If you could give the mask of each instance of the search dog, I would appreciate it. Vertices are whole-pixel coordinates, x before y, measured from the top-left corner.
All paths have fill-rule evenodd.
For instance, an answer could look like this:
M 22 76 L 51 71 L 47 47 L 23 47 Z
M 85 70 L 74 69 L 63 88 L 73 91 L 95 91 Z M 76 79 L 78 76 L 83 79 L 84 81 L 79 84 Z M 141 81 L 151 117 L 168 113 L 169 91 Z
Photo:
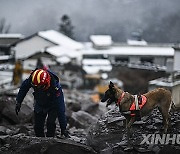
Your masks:
M 169 111 L 171 107 L 172 100 L 171 93 L 170 91 L 163 88 L 157 88 L 142 95 L 146 97 L 146 102 L 143 107 L 139 110 L 140 112 L 141 117 L 148 115 L 154 108 L 158 107 L 159 110 L 162 115 L 163 119 L 164 133 L 167 133 L 168 128 L 169 124 Z M 101 98 L 101 102 L 107 102 L 106 107 L 114 102 L 118 105 L 119 109 L 119 110 L 123 115 L 123 112 L 126 119 L 126 126 L 128 133 L 128 137 L 131 125 L 136 121 L 136 116 L 131 116 L 131 114 L 127 114 L 132 104 L 135 100 L 135 97 L 129 93 L 128 92 L 124 92 L 123 90 L 119 88 L 110 81 L 109 88 L 105 93 L 102 99 Z

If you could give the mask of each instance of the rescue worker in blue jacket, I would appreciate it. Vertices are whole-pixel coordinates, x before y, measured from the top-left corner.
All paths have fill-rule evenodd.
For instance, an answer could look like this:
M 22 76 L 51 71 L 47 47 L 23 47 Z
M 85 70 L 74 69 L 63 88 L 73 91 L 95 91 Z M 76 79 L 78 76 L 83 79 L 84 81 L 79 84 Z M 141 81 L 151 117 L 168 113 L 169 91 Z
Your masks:
M 17 101 L 15 109 L 17 116 L 19 112 L 24 98 L 31 87 L 35 90 L 34 91 L 33 93 L 35 102 L 34 107 L 34 127 L 35 135 L 38 137 L 45 137 L 44 131 L 44 127 L 47 116 L 47 124 L 46 122 L 47 130 L 46 137 L 54 137 L 55 135 L 56 125 L 55 123 L 57 116 L 58 118 L 61 130 L 61 135 L 64 135 L 65 137 L 69 137 L 68 132 L 66 129 L 67 123 L 65 113 L 65 108 L 64 97 L 62 89 L 60 85 L 58 77 L 55 74 L 48 70 L 39 69 L 35 69 L 31 74 L 22 84 L 18 93 L 16 100 Z

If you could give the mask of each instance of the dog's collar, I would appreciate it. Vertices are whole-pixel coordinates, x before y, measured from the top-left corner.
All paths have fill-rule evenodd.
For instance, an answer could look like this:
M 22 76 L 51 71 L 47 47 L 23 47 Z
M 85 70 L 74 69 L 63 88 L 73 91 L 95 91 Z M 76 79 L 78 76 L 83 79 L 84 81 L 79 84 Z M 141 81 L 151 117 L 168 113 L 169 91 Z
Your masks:
M 123 92 L 121 96 L 118 98 L 117 105 L 119 105 L 125 94 L 125 92 Z

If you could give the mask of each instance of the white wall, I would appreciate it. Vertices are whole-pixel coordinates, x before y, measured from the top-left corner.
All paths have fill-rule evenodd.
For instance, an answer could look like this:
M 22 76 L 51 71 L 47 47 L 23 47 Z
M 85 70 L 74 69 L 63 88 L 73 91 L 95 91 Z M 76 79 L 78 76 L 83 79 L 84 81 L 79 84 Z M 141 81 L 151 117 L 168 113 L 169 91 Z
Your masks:
M 15 58 L 18 59 L 24 58 L 34 54 L 35 53 L 41 51 L 45 48 L 47 47 L 54 46 L 54 44 L 38 36 L 35 36 L 31 38 L 18 43 L 15 48 Z
M 176 107 L 180 107 L 180 85 L 176 85 L 178 86 L 174 86 L 172 90 L 172 98 L 174 103 Z
M 166 72 L 171 73 L 174 71 L 174 67 L 173 69 L 174 65 L 174 59 L 172 58 L 167 58 L 166 63 L 166 68 L 167 66 Z
M 174 71 L 180 71 L 180 50 L 175 50 L 174 59 Z

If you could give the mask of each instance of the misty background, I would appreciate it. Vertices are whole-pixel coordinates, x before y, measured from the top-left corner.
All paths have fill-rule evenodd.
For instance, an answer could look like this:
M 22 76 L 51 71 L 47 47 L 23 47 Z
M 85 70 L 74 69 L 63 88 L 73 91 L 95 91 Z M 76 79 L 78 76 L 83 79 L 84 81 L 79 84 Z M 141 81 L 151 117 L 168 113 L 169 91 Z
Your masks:
M 31 35 L 39 31 L 53 29 L 58 30 L 60 22 L 61 17 L 65 14 L 69 16 L 74 27 L 74 36 L 77 41 L 89 41 L 89 36 L 93 34 L 106 34 L 112 36 L 113 41 L 118 42 L 125 42 L 130 36 L 133 31 L 142 31 L 143 37 L 147 42 L 164 42 L 162 43 L 180 42 L 180 0 L 50 0 L 0 0 L 0 18 L 6 18 L 6 23 L 11 25 L 9 33 L 19 33 L 23 34 L 27 36 Z

